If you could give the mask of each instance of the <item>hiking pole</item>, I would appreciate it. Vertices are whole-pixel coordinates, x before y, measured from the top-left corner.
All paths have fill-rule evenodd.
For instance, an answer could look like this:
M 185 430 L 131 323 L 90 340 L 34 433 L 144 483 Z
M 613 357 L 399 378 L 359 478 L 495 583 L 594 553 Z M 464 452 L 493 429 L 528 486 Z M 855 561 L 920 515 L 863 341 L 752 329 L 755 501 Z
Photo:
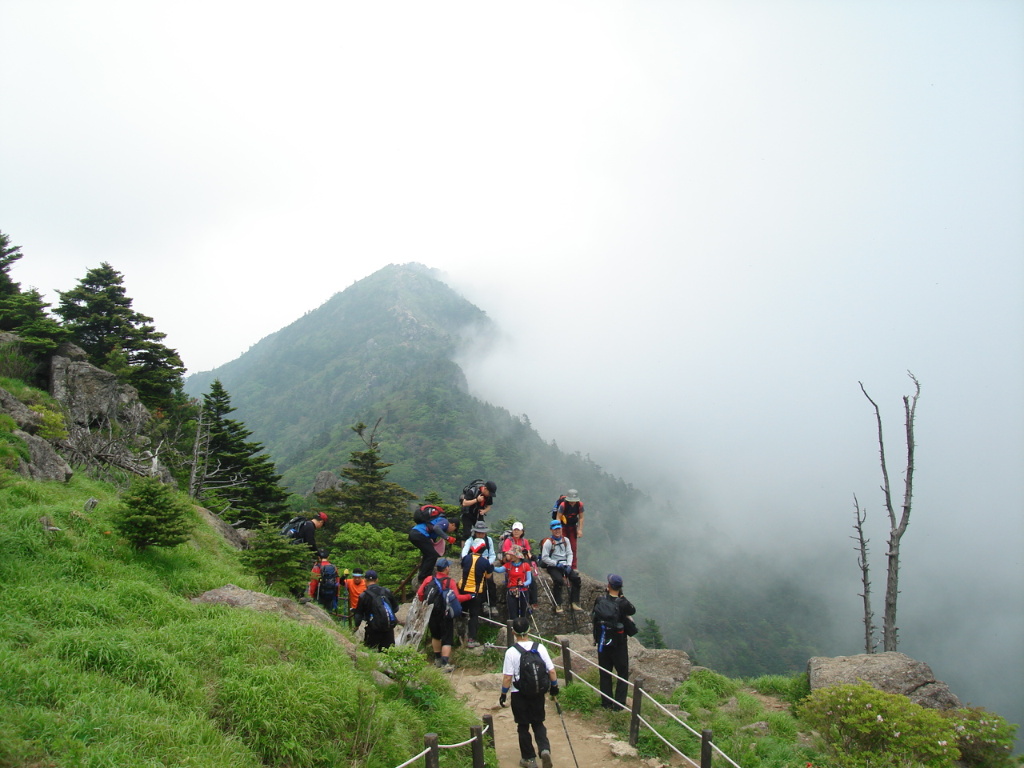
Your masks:
M 553 697 L 553 701 L 562 724 L 566 737 L 576 768 L 580 767 L 575 754 L 562 712 L 561 708 L 558 702 L 557 697 Z

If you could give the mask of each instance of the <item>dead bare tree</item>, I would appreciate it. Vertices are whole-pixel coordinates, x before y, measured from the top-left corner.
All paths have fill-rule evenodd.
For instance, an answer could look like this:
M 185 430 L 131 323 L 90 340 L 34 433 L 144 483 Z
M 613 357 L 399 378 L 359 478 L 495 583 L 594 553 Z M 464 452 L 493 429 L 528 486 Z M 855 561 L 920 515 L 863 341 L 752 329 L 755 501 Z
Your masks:
M 881 487 L 890 523 L 890 531 L 887 555 L 887 577 L 883 621 L 883 651 L 897 651 L 898 641 L 898 631 L 896 620 L 898 589 L 900 543 L 910 520 L 913 482 L 915 441 L 914 436 L 914 420 L 921 387 L 915 376 L 908 370 L 908 375 L 915 387 L 914 395 L 903 397 L 905 420 L 907 455 L 904 496 L 901 515 L 898 520 L 893 503 L 886 460 L 881 417 L 878 405 L 868 394 L 862 382 L 858 382 L 863 393 L 875 410 L 883 483 Z
M 858 565 L 861 571 L 863 590 L 861 596 L 863 600 L 865 633 L 865 653 L 874 653 L 877 643 L 875 636 L 876 628 L 873 623 L 873 613 L 871 607 L 871 587 L 869 574 L 868 550 L 867 545 L 868 541 L 865 537 L 863 525 L 866 519 L 866 510 L 862 512 L 857 498 L 854 493 L 855 521 L 854 527 L 857 534 L 856 539 L 858 543 Z

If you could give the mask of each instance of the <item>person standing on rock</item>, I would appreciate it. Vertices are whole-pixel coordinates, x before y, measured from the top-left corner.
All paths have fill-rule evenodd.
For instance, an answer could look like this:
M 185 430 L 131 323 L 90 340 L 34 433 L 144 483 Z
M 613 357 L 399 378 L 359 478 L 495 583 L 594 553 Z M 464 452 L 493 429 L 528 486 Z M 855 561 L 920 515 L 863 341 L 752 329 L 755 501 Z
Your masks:
M 592 612 L 593 638 L 598 651 L 599 681 L 602 708 L 617 710 L 625 708 L 628 685 L 629 666 L 627 626 L 635 626 L 629 617 L 635 614 L 636 610 L 632 603 L 622 594 L 623 582 L 622 577 L 616 574 L 608 574 L 606 594 L 597 599 Z M 613 672 L 619 679 L 615 681 L 613 699 Z
M 540 756 L 544 768 L 552 768 L 551 752 L 545 724 L 545 704 L 544 693 L 528 695 L 524 690 L 524 659 L 531 654 L 539 655 L 548 678 L 550 695 L 555 699 L 559 691 L 556 671 L 546 647 L 540 643 L 532 643 L 528 637 L 529 617 L 522 616 L 511 621 L 515 643 L 505 651 L 503 666 L 502 690 L 499 699 L 500 707 L 506 707 L 510 690 L 513 717 L 517 727 L 521 758 L 519 765 L 523 768 L 537 768 L 536 756 Z M 530 733 L 532 727 L 533 739 Z
M 578 539 L 582 538 L 583 532 L 584 506 L 576 489 L 569 489 L 564 499 L 559 503 L 556 514 L 555 519 L 562 523 L 564 536 L 568 540 L 573 553 L 571 565 L 573 569 L 578 569 Z
M 485 482 L 475 481 L 463 489 L 459 499 L 462 510 L 461 522 L 463 534 L 463 539 L 470 539 L 473 535 L 473 527 L 479 522 L 483 522 L 487 513 L 492 507 L 496 493 L 496 483 L 489 480 Z

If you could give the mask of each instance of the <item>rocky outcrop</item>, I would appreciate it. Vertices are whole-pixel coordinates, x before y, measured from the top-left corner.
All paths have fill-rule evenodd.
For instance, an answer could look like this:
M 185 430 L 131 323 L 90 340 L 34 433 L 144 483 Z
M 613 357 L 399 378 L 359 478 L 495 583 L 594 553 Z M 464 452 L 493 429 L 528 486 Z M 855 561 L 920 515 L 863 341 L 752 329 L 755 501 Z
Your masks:
M 318 472 L 315 478 L 311 494 L 315 495 L 325 490 L 332 489 L 338 486 L 340 481 L 336 474 L 328 470 Z
M 11 417 L 20 429 L 33 435 L 43 422 L 43 415 L 32 410 L 6 390 L 0 387 L 0 413 L 6 414 Z
M 630 664 L 630 679 L 634 681 L 642 677 L 644 690 L 663 695 L 668 695 L 689 678 L 693 665 L 685 651 L 674 649 L 646 649 L 634 636 L 627 640 Z M 567 642 L 572 653 L 572 664 L 574 673 L 580 674 L 591 666 L 597 666 L 597 650 L 589 630 L 589 620 L 587 620 L 587 631 L 581 633 L 557 635 L 555 639 L 558 643 Z
M 114 423 L 130 433 L 137 433 L 150 419 L 150 413 L 139 400 L 135 388 L 119 382 L 114 374 L 96 367 L 86 361 L 84 351 L 74 345 L 64 344 L 51 359 L 50 376 L 50 393 L 64 408 L 71 426 L 90 428 L 102 428 Z
M 212 512 L 202 507 L 196 507 L 197 511 L 204 520 L 230 545 L 236 549 L 242 550 L 247 548 L 247 541 L 244 533 L 228 524 L 222 519 Z
M 19 459 L 18 473 L 32 480 L 66 482 L 69 481 L 74 473 L 71 467 L 46 440 L 16 429 L 13 434 L 25 442 L 29 449 L 31 460 L 27 462 Z
M 931 668 L 926 664 L 899 652 L 883 652 L 883 653 L 833 657 L 812 657 L 808 663 L 809 682 L 811 690 L 842 684 L 854 684 L 865 682 L 884 692 L 906 696 L 918 705 L 941 710 L 961 707 L 960 701 L 943 682 L 936 680 Z

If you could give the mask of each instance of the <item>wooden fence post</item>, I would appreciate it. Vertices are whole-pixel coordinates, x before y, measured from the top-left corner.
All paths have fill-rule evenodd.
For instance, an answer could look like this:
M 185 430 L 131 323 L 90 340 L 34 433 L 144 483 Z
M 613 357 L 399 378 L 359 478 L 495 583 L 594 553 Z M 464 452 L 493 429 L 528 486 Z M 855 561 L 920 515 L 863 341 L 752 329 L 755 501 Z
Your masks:
M 482 726 L 470 726 L 470 732 L 472 741 L 471 746 L 473 768 L 485 768 Z
M 424 758 L 424 764 L 425 768 L 439 768 L 439 751 L 438 734 L 434 733 L 427 733 L 424 738 L 425 747 L 428 751 Z
M 561 644 L 563 670 L 564 672 L 565 684 L 567 685 L 572 682 L 572 667 L 570 649 L 569 651 L 570 643 L 567 641 L 563 640 Z
M 712 745 L 713 735 L 711 729 L 704 729 L 701 733 L 702 738 L 701 745 L 701 757 L 700 762 L 701 768 L 711 768 L 712 762 Z
M 640 720 L 643 694 L 643 677 L 635 677 L 633 681 L 633 697 L 628 741 L 629 745 L 635 748 L 638 742 L 639 733 L 641 724 Z
M 489 714 L 485 714 L 482 718 L 483 723 L 487 729 L 487 733 L 486 738 L 491 748 L 496 750 L 495 730 L 493 716 Z

